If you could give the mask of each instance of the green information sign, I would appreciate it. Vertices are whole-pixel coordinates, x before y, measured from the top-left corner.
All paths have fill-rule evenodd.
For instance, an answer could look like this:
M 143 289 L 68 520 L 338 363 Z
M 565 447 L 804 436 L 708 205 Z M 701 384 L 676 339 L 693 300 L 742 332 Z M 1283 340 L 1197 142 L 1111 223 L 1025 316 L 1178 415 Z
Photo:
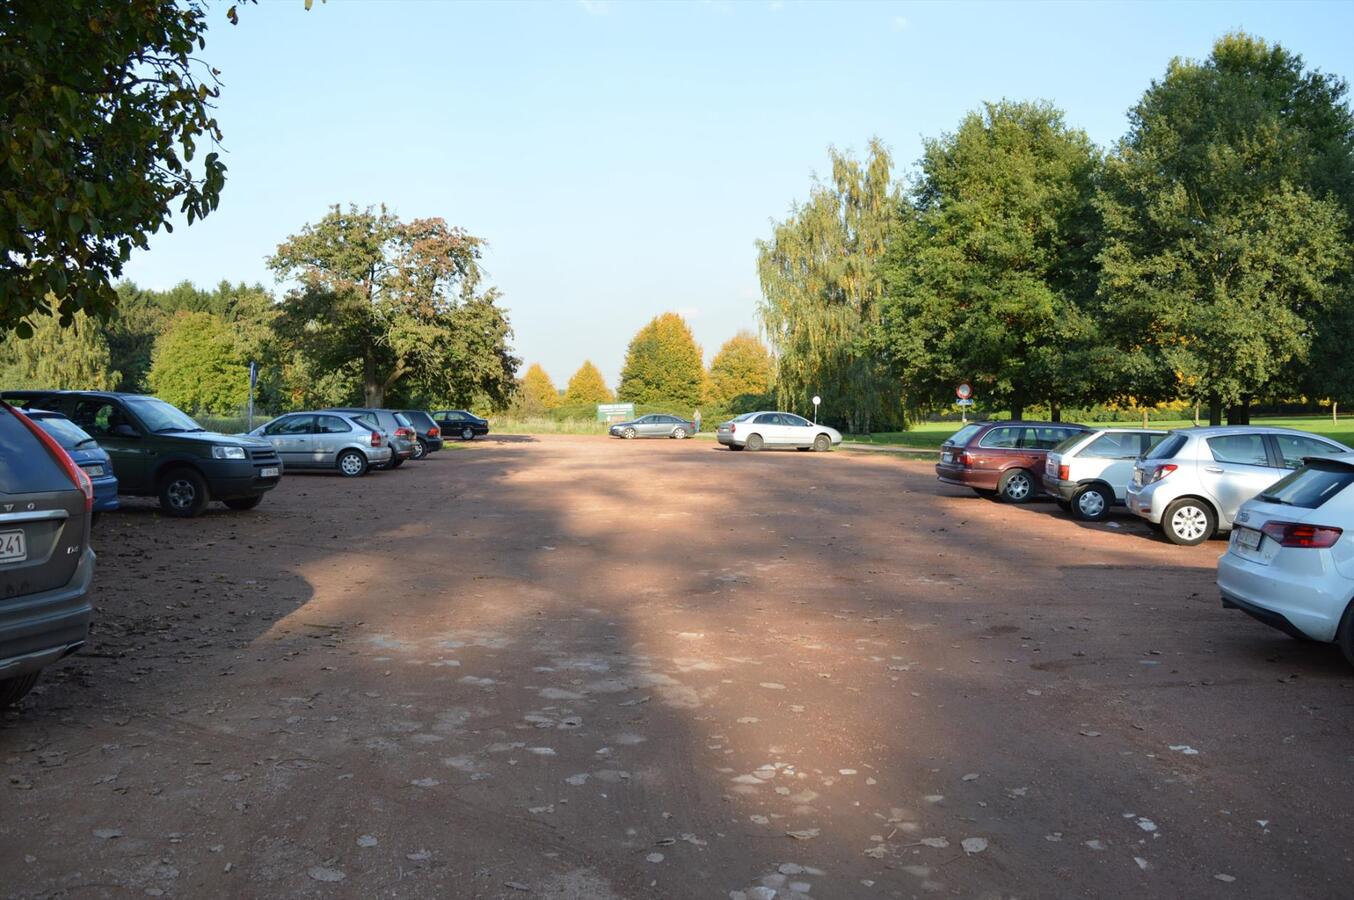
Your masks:
M 607 422 L 626 421 L 635 418 L 635 408 L 633 403 L 616 403 L 612 404 L 597 404 L 597 422 Z

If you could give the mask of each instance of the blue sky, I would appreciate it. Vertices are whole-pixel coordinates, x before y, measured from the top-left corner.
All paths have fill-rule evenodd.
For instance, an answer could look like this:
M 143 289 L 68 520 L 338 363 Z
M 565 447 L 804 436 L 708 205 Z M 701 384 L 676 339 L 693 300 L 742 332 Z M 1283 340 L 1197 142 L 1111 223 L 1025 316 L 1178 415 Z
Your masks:
M 214 5 L 205 58 L 224 73 L 219 113 L 230 177 L 219 210 L 200 223 L 158 236 L 126 269 L 142 286 L 164 288 L 186 279 L 208 286 L 222 279 L 273 282 L 263 259 L 286 237 L 336 203 L 387 204 L 403 217 L 441 216 L 490 241 L 485 266 L 509 309 L 519 356 L 543 364 L 560 387 L 587 357 L 615 384 L 629 337 L 655 314 L 674 309 L 687 317 L 708 358 L 739 328 L 756 328 L 755 244 L 826 169 L 826 147 L 860 150 L 876 134 L 892 149 L 900 178 L 910 172 L 924 138 L 952 130 L 964 113 L 987 99 L 1048 99 L 1103 146 L 1122 136 L 1128 109 L 1174 56 L 1203 57 L 1227 30 L 1241 28 L 1302 53 L 1309 66 L 1354 77 L 1354 3 L 991 3 L 626 2 L 478 3 L 331 0 L 305 13 L 301 0 L 269 0 L 242 8 L 238 27 L 225 22 L 226 3 Z

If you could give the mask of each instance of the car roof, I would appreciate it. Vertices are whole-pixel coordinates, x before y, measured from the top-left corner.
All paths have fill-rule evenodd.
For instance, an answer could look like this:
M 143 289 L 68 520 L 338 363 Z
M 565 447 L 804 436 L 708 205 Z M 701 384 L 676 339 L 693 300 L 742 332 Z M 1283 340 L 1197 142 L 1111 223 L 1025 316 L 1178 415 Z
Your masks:
M 155 395 L 132 392 L 105 391 L 95 390 L 40 390 L 28 389 L 26 390 L 8 390 L 3 392 L 2 396 L 27 398 L 72 396 L 77 397 L 119 398 L 137 397 L 154 398 Z
M 1113 427 L 1094 428 L 1090 429 L 1092 433 L 1100 434 L 1103 433 L 1135 433 L 1166 434 L 1170 433 L 1170 429 L 1158 428 L 1144 428 L 1137 426 L 1111 426 Z
M 1173 432 L 1189 436 L 1206 437 L 1240 433 L 1275 434 L 1284 434 L 1316 437 L 1330 442 L 1339 444 L 1340 442 L 1328 437 L 1297 429 L 1274 426 L 1248 425 L 1225 425 L 1223 426 L 1196 426 L 1174 429 Z

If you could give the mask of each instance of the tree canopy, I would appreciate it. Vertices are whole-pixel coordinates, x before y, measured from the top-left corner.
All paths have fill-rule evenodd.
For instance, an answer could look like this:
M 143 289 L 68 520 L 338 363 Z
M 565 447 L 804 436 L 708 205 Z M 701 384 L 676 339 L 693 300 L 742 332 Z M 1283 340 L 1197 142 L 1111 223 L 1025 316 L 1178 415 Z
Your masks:
M 643 404 L 675 404 L 680 407 L 695 407 L 700 403 L 704 380 L 704 367 L 701 351 L 684 319 L 678 314 L 669 312 L 656 317 L 639 330 L 629 345 L 617 394 L 621 401 Z
M 713 359 L 709 368 L 706 391 L 708 402 L 720 410 L 743 411 L 743 407 L 760 407 L 764 404 L 771 387 L 772 359 L 765 345 L 756 335 L 744 329 L 723 344 Z
M 38 320 L 32 336 L 27 341 L 12 334 L 0 341 L 0 386 L 11 388 L 111 390 L 117 387 L 120 377 L 113 365 L 108 343 L 103 336 L 97 322 L 83 313 L 77 313 L 69 326 L 63 327 L 56 318 L 46 317 Z
M 614 395 L 606 384 L 601 372 L 590 360 L 586 360 L 571 378 L 566 388 L 564 400 L 565 404 L 603 404 L 612 402 Z
M 237 341 L 234 329 L 221 317 L 208 312 L 180 311 L 174 315 L 164 332 L 156 339 L 148 379 L 151 390 L 166 401 L 195 414 L 224 415 L 240 414 L 248 399 L 248 360 Z
M 518 387 L 516 402 L 520 411 L 528 415 L 538 415 L 560 406 L 562 401 L 558 391 L 548 374 L 539 363 L 533 363 L 527 370 Z

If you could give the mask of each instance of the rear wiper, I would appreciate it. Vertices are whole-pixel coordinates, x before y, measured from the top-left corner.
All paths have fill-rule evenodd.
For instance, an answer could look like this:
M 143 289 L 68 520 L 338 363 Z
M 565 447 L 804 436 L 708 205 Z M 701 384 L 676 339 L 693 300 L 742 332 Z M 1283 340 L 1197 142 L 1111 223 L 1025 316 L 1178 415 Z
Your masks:
M 88 437 L 78 441 L 75 445 L 76 449 L 88 444 L 97 444 L 96 439 L 92 437 Z
M 1293 505 L 1288 501 L 1284 500 L 1272 494 L 1266 493 L 1262 493 L 1257 495 L 1259 499 L 1265 502 L 1280 505 Z

